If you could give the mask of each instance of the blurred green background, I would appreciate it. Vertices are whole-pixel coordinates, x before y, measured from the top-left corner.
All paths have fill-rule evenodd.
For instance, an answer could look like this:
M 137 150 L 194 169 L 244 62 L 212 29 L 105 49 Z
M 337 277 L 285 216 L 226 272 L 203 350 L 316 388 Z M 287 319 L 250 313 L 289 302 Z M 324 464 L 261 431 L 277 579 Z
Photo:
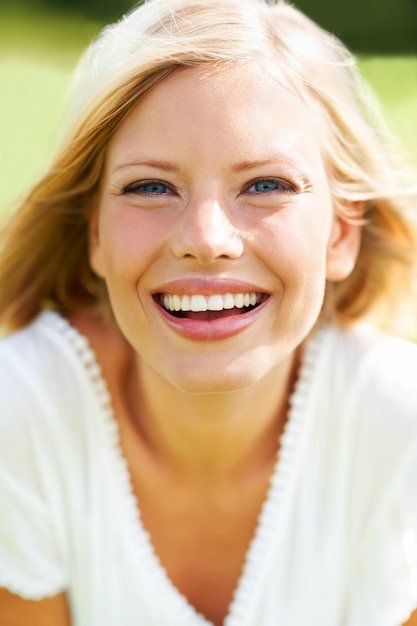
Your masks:
M 60 128 L 62 107 L 71 72 L 82 51 L 89 43 L 104 23 L 118 17 L 133 5 L 124 0 L 40 0 L 0 0 L 0 210 L 14 205 L 18 196 L 23 193 L 42 171 L 52 150 Z M 332 0 L 299 0 L 295 4 L 323 26 L 335 33 L 357 54 L 362 72 L 382 101 L 384 111 L 391 127 L 403 142 L 411 161 L 417 166 L 417 0 L 353 0 L 337 3 Z

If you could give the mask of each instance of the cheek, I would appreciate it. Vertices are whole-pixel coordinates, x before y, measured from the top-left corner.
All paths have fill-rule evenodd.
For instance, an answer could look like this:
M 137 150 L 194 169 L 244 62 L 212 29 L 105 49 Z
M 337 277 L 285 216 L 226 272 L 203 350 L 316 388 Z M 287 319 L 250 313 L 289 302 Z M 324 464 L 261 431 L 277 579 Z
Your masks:
M 109 212 L 103 211 L 99 227 L 99 245 L 105 277 L 109 281 L 118 281 L 129 277 L 136 279 L 152 261 L 159 255 L 164 243 L 166 232 L 161 219 L 155 219 L 155 216 L 132 209 Z
M 316 217 L 311 207 L 307 207 L 305 211 L 295 211 L 286 215 L 277 216 L 264 221 L 261 251 L 266 263 L 272 263 L 276 266 L 276 270 L 281 272 L 283 278 L 294 284 L 307 282 L 313 285 L 316 279 L 321 283 L 325 275 L 326 258 L 330 225 L 330 220 Z
M 264 243 L 262 247 L 263 260 L 275 274 L 281 286 L 281 304 L 276 321 L 277 326 L 281 329 L 284 325 L 288 328 L 301 335 L 308 333 L 316 322 L 319 316 L 324 302 L 326 279 L 326 261 L 327 245 L 330 225 L 322 214 L 322 219 L 290 219 L 283 223 L 270 225 L 265 233 Z

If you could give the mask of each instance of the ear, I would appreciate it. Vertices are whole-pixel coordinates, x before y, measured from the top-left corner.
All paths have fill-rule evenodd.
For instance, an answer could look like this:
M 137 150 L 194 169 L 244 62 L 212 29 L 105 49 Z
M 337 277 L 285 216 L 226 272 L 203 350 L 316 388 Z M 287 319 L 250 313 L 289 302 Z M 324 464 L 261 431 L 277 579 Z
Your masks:
M 102 252 L 100 244 L 99 227 L 99 209 L 95 207 L 90 215 L 88 225 L 89 247 L 89 261 L 91 267 L 96 274 L 102 278 L 104 278 L 104 265 L 102 256 Z
M 363 204 L 356 206 L 352 212 L 353 217 L 349 218 L 341 216 L 335 216 L 330 237 L 327 251 L 326 266 L 326 276 L 327 280 L 336 282 L 341 281 L 348 277 L 353 270 L 360 250 L 362 230 L 362 222 Z

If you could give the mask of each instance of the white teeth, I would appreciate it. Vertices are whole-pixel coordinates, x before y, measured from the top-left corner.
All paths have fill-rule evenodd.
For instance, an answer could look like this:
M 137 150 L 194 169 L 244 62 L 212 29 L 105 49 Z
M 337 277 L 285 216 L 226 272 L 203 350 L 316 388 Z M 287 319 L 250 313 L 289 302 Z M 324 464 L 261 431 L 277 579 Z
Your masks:
M 174 295 L 172 296 L 174 309 L 176 311 L 180 311 L 181 309 L 181 299 L 178 295 Z
M 191 298 L 191 311 L 196 312 L 208 311 L 208 304 L 205 297 L 201 295 L 192 295 Z
M 243 308 L 244 304 L 244 294 L 235 294 L 234 297 L 234 306 L 238 308 Z
M 181 310 L 184 311 L 190 311 L 191 309 L 191 303 L 190 298 L 188 295 L 184 295 L 182 298 L 181 303 Z
M 162 298 L 163 305 L 166 310 L 173 311 L 187 311 L 200 312 L 209 310 L 212 311 L 220 311 L 225 309 L 240 308 L 254 306 L 261 301 L 261 294 L 254 292 L 248 293 L 237 293 L 215 294 L 208 296 L 198 294 L 189 296 L 189 295 L 164 294 Z
M 234 298 L 232 294 L 230 293 L 228 293 L 223 296 L 223 308 L 226 309 L 230 309 L 234 308 L 235 304 L 234 303 Z M 255 293 L 255 297 L 256 299 L 256 295 Z
M 219 311 L 223 310 L 223 297 L 220 295 L 211 295 L 208 300 L 207 305 L 208 310 L 215 311 Z

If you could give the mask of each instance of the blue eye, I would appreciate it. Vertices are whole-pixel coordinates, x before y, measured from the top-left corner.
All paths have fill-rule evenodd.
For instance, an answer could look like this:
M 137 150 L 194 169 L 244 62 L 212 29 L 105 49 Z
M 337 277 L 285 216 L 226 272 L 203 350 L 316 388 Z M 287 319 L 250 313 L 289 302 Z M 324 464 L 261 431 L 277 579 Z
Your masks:
M 150 180 L 152 181 L 146 181 L 134 183 L 126 187 L 123 191 L 125 193 L 133 193 L 152 196 L 153 195 L 163 195 L 172 193 L 169 187 L 165 184 L 163 182 Z
M 260 179 L 253 182 L 246 190 L 247 193 L 258 194 L 275 192 L 276 191 L 289 191 L 294 190 L 293 186 L 289 183 L 285 183 L 285 182 L 278 179 Z

